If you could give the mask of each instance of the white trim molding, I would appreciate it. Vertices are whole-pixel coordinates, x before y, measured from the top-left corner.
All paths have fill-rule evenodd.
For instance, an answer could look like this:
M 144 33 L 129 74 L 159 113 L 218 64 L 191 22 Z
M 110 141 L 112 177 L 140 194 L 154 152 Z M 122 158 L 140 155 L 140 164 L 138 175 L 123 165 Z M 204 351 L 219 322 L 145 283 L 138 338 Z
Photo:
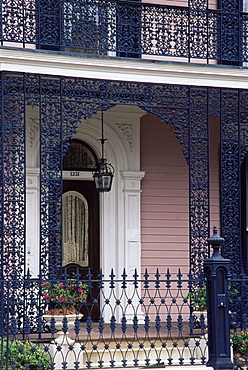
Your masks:
M 163 83 L 166 84 L 182 84 L 194 86 L 205 86 L 235 88 L 247 88 L 248 84 L 248 67 L 232 67 L 213 64 L 190 63 L 163 61 L 160 60 L 154 61 L 148 59 L 136 60 L 128 60 L 119 58 L 65 55 L 53 52 L 42 52 L 30 49 L 26 50 L 14 48 L 0 47 L 1 51 L 0 62 L 0 71 L 17 72 L 40 74 L 47 74 L 57 76 L 75 77 L 126 81 L 131 82 Z

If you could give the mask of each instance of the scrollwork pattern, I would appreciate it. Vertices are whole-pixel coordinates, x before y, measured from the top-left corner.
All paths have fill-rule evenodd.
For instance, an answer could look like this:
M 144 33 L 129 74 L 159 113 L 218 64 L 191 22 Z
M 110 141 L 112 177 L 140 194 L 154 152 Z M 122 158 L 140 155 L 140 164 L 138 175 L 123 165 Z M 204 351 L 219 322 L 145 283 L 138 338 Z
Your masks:
M 55 79 L 43 78 L 41 81 L 41 100 L 40 107 L 41 111 L 40 134 L 40 146 L 41 160 L 40 164 L 41 198 L 40 208 L 41 218 L 41 265 L 42 267 L 41 272 L 44 277 L 55 276 L 60 272 L 59 266 L 61 265 L 61 234 L 60 230 L 62 209 L 61 206 L 62 182 L 62 159 L 61 155 L 62 147 L 62 139 L 61 135 L 62 129 L 61 122 L 60 79 Z
M 173 127 L 175 134 L 182 146 L 182 150 L 190 168 L 190 226 L 191 266 L 197 276 L 202 272 L 202 259 L 207 256 L 206 240 L 209 226 L 209 157 L 208 148 L 209 144 L 208 115 L 221 115 L 221 160 L 223 236 L 227 239 L 223 254 L 234 261 L 233 265 L 238 272 L 238 263 L 233 256 L 241 251 L 237 249 L 241 239 L 240 224 L 240 164 L 248 144 L 247 119 L 247 91 L 180 86 L 71 78 L 59 77 L 4 74 L 3 86 L 6 97 L 5 105 L 10 107 L 5 112 L 7 125 L 2 124 L 3 136 L 6 143 L 1 152 L 2 157 L 7 150 L 9 158 L 6 169 L 9 179 L 6 183 L 11 190 L 10 194 L 17 198 L 20 205 L 18 209 L 19 220 L 18 231 L 20 237 L 16 238 L 16 230 L 7 230 L 5 235 L 13 241 L 8 250 L 13 261 L 17 261 L 17 253 L 19 263 L 24 266 L 23 244 L 25 203 L 24 170 L 25 166 L 24 129 L 24 109 L 21 104 L 39 105 L 41 115 L 40 130 L 41 158 L 41 265 L 44 276 L 48 276 L 50 272 L 55 273 L 61 262 L 61 202 L 62 182 L 61 173 L 63 156 L 66 151 L 69 140 L 76 131 L 78 123 L 83 119 L 90 117 L 98 111 L 106 110 L 118 104 L 135 104 L 150 114 L 155 114 Z M 15 138 L 12 149 L 7 139 L 9 136 Z M 11 199 L 4 199 L 7 207 L 12 207 Z M 2 208 L 1 215 L 3 221 L 6 217 Z M 8 225 L 16 223 L 9 217 Z M 17 180 L 19 184 L 18 191 L 14 186 Z M 32 85 L 38 95 L 32 94 Z M 15 164 L 15 159 L 18 164 L 18 172 Z M 56 266 L 53 272 L 51 266 Z M 233 227 L 230 227 L 230 219 Z
M 25 258 L 24 251 L 25 229 L 25 112 L 24 89 L 24 78 L 22 74 L 13 75 L 9 74 L 3 74 L 1 87 L 4 95 L 1 100 L 2 104 L 1 141 L 1 175 L 2 179 L 1 188 L 0 202 L 2 206 L 1 213 L 1 251 L 1 280 L 7 282 L 7 284 L 1 293 L 1 298 L 4 298 L 4 304 L 1 306 L 4 311 L 3 320 L 3 326 L 10 324 L 9 330 L 11 334 L 15 334 L 23 326 L 24 308 L 25 303 L 23 299 L 20 282 L 25 273 Z M 9 313 L 8 322 L 5 310 L 8 311 L 8 301 L 11 306 Z
M 207 238 L 209 231 L 209 172 L 208 168 L 209 164 L 209 139 L 208 116 L 208 89 L 204 88 L 190 88 L 190 98 L 189 141 L 189 160 L 190 182 L 190 231 L 191 261 L 191 273 L 195 276 L 201 276 L 203 268 L 203 261 L 208 255 Z
M 28 127 L 28 132 L 29 146 L 32 147 L 35 139 L 36 134 L 38 133 L 39 127 L 39 120 L 34 118 L 29 118 Z
M 4 202 L 3 219 L 4 230 L 2 235 L 4 247 L 3 255 L 4 263 L 3 273 L 5 278 L 12 277 L 23 276 L 24 270 L 24 251 L 23 240 L 25 240 L 25 125 L 24 114 L 25 110 L 24 99 L 24 83 L 22 74 L 18 76 L 5 75 L 3 82 L 3 86 L 5 99 L 3 107 L 2 138 L 3 147 L 2 148 L 2 156 L 4 159 L 4 170 L 3 198 Z
M 157 5 L 138 2 L 129 3 L 125 2 L 102 0 L 39 0 L 35 1 L 29 0 L 7 0 L 2 3 L 2 28 L 0 38 L 1 42 L 14 42 L 28 48 L 33 44 L 39 49 L 53 50 L 74 53 L 106 55 L 110 52 L 114 52 L 118 56 L 139 58 L 146 55 L 155 56 L 185 57 L 189 59 L 196 58 L 207 62 L 212 59 L 222 63 L 233 61 L 240 62 L 247 61 L 247 27 L 248 21 L 247 14 L 241 12 L 237 1 L 222 1 L 222 8 L 217 10 L 209 8 L 207 0 L 188 0 L 188 6 L 183 7 L 161 4 Z
M 223 88 L 221 96 L 221 182 L 221 201 L 222 207 L 221 211 L 222 217 L 222 236 L 226 239 L 223 248 L 223 256 L 231 260 L 231 271 L 234 277 L 238 277 L 242 269 L 243 262 L 241 256 L 241 236 L 240 199 L 241 186 L 240 182 L 241 160 L 240 132 L 239 109 L 239 90 L 224 90 Z
M 133 144 L 132 146 L 133 140 L 132 134 L 133 134 L 132 128 L 132 124 L 122 123 L 116 123 L 116 126 L 119 128 L 126 138 L 127 142 L 128 142 L 130 151 L 132 152 Z

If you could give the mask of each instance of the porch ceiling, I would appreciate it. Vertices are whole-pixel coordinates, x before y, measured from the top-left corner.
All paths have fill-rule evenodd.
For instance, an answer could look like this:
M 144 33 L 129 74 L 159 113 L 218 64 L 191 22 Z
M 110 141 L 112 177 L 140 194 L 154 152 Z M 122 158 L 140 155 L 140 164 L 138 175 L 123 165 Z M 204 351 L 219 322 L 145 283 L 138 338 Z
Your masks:
M 128 60 L 119 58 L 101 57 L 80 57 L 48 52 L 40 52 L 33 50 L 24 50 L 12 48 L 7 49 L 6 48 L 0 48 L 0 71 L 47 74 L 60 76 L 117 80 L 121 80 L 131 82 L 139 82 L 173 84 L 182 84 L 194 86 L 203 86 L 222 87 L 247 89 L 248 83 L 248 67 L 229 67 L 217 65 L 208 65 L 188 63 L 169 62 L 142 60 Z

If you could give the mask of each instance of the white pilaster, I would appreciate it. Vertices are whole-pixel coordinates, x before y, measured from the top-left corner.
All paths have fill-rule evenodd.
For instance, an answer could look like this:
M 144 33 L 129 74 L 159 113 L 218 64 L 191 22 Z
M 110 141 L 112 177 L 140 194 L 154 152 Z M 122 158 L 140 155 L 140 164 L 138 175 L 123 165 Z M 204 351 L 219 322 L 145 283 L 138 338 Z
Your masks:
M 141 258 L 140 229 L 140 183 L 146 172 L 140 171 L 123 171 L 122 174 L 124 181 L 124 193 L 125 221 L 125 263 L 126 271 L 129 276 L 133 275 L 135 268 L 140 274 Z
M 124 194 L 125 222 L 124 226 L 125 230 L 124 267 L 125 266 L 128 279 L 132 278 L 136 269 L 139 276 L 141 272 L 141 246 L 140 237 L 141 233 L 140 226 L 140 198 L 141 190 L 140 183 L 145 174 L 143 171 L 123 171 L 122 174 L 124 181 Z M 139 298 L 141 291 L 141 285 L 136 290 L 131 307 L 127 307 L 126 318 L 129 323 L 133 321 L 134 314 L 132 306 L 139 308 L 136 313 L 140 321 L 144 317 L 139 307 Z M 132 297 L 134 289 L 135 288 L 133 283 L 129 283 L 127 289 L 128 296 Z
M 39 273 L 40 254 L 39 239 L 39 222 L 40 218 L 39 213 L 39 193 L 40 189 L 39 184 L 39 168 L 27 168 L 26 170 L 27 174 L 26 179 L 26 272 L 29 268 L 30 273 L 33 278 L 37 277 Z

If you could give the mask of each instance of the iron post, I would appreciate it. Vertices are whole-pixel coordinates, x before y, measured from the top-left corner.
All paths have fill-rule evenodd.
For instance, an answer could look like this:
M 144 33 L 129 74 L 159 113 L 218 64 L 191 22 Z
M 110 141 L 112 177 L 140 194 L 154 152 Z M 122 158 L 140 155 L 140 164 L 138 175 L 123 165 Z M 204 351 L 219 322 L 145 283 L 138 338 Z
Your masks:
M 208 243 L 213 247 L 213 255 L 209 258 L 204 260 L 204 270 L 207 280 L 207 307 L 208 331 L 209 359 L 207 365 L 211 366 L 215 369 L 229 369 L 234 367 L 231 361 L 230 344 L 230 331 L 229 324 L 228 301 L 228 281 L 230 260 L 224 259 L 221 255 L 221 247 L 224 243 L 224 239 L 218 235 L 216 226 L 213 230 L 213 236 L 208 239 Z

